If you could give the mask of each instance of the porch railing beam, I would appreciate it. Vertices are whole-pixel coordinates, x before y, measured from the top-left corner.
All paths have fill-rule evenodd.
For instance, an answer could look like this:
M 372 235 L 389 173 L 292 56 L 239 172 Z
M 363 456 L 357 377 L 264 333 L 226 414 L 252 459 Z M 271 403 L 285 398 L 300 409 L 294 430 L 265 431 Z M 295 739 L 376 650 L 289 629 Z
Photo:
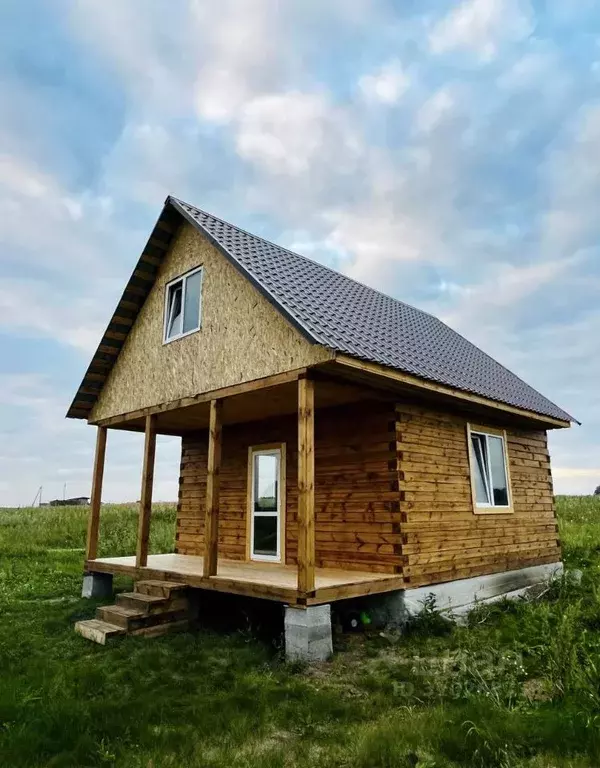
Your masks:
M 298 379 L 298 556 L 298 592 L 305 594 L 313 592 L 315 588 L 315 519 L 314 484 L 314 381 L 309 378 L 303 377 Z
M 222 400 L 212 400 L 210 404 L 208 455 L 205 515 L 203 576 L 208 577 L 217 575 L 218 555 L 218 536 L 219 514 L 221 449 L 222 443 Z
M 141 487 L 141 496 L 139 516 L 136 561 L 136 567 L 145 567 L 147 563 L 150 527 L 153 486 L 156 443 L 156 415 L 147 415 L 145 421 L 145 433 L 144 454 Z
M 91 492 L 86 544 L 86 560 L 91 560 L 96 559 L 97 555 L 100 513 L 106 446 L 107 431 L 106 427 L 98 427 L 92 481 L 92 488 Z

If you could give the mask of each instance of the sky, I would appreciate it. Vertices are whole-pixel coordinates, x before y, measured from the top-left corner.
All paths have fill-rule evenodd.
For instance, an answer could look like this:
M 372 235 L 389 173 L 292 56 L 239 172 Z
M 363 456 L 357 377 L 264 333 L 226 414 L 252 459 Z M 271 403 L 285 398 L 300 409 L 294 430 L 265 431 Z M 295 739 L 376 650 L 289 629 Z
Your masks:
M 600 10 L 592 0 L 466 0 L 450 3 L 422 0 L 0 0 L 0 506 L 30 504 L 41 485 L 44 499 L 89 494 L 95 430 L 82 421 L 65 420 L 65 413 L 167 195 L 172 194 L 438 316 L 584 423 L 550 435 L 555 488 L 558 493 L 590 493 L 600 482 L 600 26 Z M 141 435 L 109 432 L 104 500 L 122 501 L 139 499 L 142 452 Z M 176 438 L 159 439 L 154 498 L 176 499 L 180 444 Z

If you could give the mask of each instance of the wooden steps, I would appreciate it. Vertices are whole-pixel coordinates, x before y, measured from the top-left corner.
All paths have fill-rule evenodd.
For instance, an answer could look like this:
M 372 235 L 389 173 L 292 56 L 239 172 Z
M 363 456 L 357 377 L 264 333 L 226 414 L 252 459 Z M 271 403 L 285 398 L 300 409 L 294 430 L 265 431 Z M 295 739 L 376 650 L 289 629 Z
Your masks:
M 98 619 L 91 619 L 91 620 L 75 622 L 75 631 L 83 637 L 104 646 L 109 639 L 126 634 L 126 631 L 122 628 Z
M 136 582 L 134 592 L 117 594 L 115 605 L 98 607 L 95 619 L 75 623 L 75 631 L 87 639 L 103 645 L 112 638 L 127 635 L 140 635 L 152 637 L 188 628 L 193 613 L 189 598 L 189 587 L 184 584 L 154 580 Z

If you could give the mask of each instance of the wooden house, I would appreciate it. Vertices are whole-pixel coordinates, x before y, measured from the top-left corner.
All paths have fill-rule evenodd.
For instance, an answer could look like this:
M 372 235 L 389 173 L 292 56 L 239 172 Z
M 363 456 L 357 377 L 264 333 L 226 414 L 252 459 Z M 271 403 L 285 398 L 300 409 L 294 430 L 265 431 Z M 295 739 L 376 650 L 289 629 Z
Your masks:
M 522 588 L 560 567 L 561 553 L 557 532 L 546 431 L 570 426 L 572 417 L 433 316 L 380 293 L 331 270 L 169 196 L 67 414 L 98 427 L 85 568 L 85 594 L 96 595 L 109 586 L 113 573 L 131 574 L 139 586 L 79 630 L 99 640 L 125 630 L 155 632 L 186 620 L 182 591 L 191 587 L 284 602 L 288 656 L 324 657 L 331 650 L 330 603 L 388 592 L 405 607 L 432 590 L 446 607 Z M 128 557 L 97 557 L 97 545 L 104 457 L 108 429 L 145 432 L 137 551 Z M 157 433 L 182 437 L 176 534 L 172 553 L 148 554 L 155 445 Z

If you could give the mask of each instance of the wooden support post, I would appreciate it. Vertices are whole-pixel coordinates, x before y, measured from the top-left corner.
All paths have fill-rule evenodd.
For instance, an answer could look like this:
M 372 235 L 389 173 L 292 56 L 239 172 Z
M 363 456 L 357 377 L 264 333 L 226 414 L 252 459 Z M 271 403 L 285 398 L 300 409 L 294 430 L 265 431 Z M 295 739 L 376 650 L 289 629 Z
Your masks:
M 106 427 L 98 427 L 97 434 L 91 493 L 86 545 L 86 553 L 85 557 L 86 561 L 96 559 L 97 553 L 100 511 L 105 458 L 107 431 Z
M 147 415 L 145 422 L 145 439 L 141 489 L 136 560 L 136 567 L 145 567 L 147 563 L 151 513 L 154 471 L 156 440 L 156 415 Z
M 222 426 L 221 422 L 222 406 L 222 400 L 212 400 L 210 404 L 210 416 L 208 454 L 204 540 L 204 551 L 203 576 L 208 577 L 217 575 L 219 508 L 221 451 L 222 439 Z
M 301 377 L 298 381 L 298 556 L 298 591 L 305 594 L 313 592 L 315 588 L 315 524 L 314 493 L 314 381 Z

